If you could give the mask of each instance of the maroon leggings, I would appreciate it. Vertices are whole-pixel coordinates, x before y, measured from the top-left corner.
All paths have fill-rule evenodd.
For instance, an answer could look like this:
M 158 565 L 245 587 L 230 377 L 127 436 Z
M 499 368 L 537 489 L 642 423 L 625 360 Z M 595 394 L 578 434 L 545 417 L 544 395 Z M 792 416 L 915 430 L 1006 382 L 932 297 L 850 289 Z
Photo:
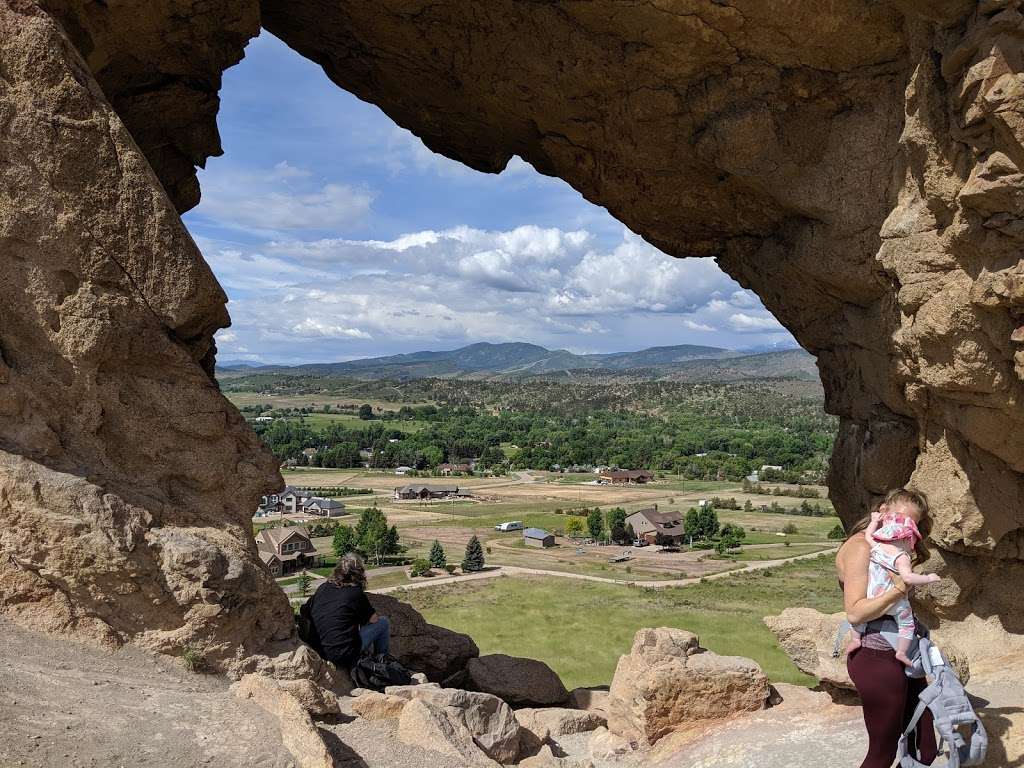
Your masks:
M 891 768 L 897 752 L 897 742 L 915 710 L 919 693 L 926 685 L 925 680 L 908 678 L 903 664 L 896 660 L 894 651 L 860 647 L 848 656 L 848 670 L 862 701 L 864 719 L 869 738 L 868 752 L 860 768 Z M 919 722 L 917 731 L 919 760 L 930 765 L 937 755 L 937 746 L 930 712 L 926 710 Z

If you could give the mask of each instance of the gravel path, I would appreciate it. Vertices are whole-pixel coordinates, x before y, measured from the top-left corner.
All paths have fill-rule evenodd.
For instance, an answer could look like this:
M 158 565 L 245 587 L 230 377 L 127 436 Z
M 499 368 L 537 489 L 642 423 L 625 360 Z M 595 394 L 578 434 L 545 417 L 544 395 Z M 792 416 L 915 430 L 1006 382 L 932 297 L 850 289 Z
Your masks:
M 458 582 L 470 581 L 505 576 L 538 575 L 622 585 L 630 585 L 657 589 L 687 586 L 706 580 L 723 578 L 741 573 L 773 568 L 787 563 L 834 554 L 838 548 L 834 548 L 782 559 L 750 562 L 743 567 L 711 574 L 702 577 L 668 580 L 634 580 L 618 579 L 561 571 L 547 570 L 514 566 L 498 566 L 483 572 L 447 577 L 433 577 L 429 579 L 408 584 L 382 588 L 369 591 L 384 594 L 406 590 L 426 588 Z

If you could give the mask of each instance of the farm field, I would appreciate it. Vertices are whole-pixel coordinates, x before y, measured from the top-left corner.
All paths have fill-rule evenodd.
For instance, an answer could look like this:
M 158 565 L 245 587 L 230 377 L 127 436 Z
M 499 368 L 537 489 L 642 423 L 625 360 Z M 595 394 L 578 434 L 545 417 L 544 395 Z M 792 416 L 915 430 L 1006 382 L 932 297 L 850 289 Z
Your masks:
M 806 606 L 832 613 L 841 607 L 831 557 L 821 557 L 753 573 L 745 573 L 686 587 L 657 590 L 562 579 L 555 577 L 508 577 L 401 592 L 399 597 L 419 609 L 430 622 L 472 635 L 483 653 L 502 653 L 540 659 L 552 666 L 569 688 L 610 683 L 619 655 L 628 652 L 634 633 L 642 627 L 673 626 L 697 633 L 703 646 L 722 654 L 747 656 L 758 661 L 773 681 L 812 685 L 816 682 L 795 668 L 761 620 L 790 606 Z
M 667 580 L 706 575 L 739 567 L 744 563 L 787 558 L 829 547 L 827 536 L 838 521 L 835 517 L 814 517 L 724 509 L 717 509 L 720 522 L 740 524 L 747 530 L 743 548 L 731 558 L 713 559 L 709 550 L 661 553 L 652 548 L 635 548 L 629 561 L 612 563 L 608 560 L 624 551 L 622 546 L 585 546 L 561 537 L 571 516 L 556 512 L 596 506 L 605 511 L 618 505 L 628 512 L 657 504 L 659 509 L 676 508 L 682 515 L 699 501 L 715 495 L 741 503 L 749 499 L 755 507 L 777 503 L 786 507 L 798 507 L 801 499 L 744 493 L 737 484 L 720 483 L 710 494 L 702 483 L 685 483 L 686 491 L 659 489 L 655 483 L 649 486 L 585 486 L 546 482 L 547 474 L 522 472 L 510 477 L 407 478 L 379 471 L 305 468 L 284 472 L 288 484 L 312 487 L 350 486 L 373 489 L 375 494 L 343 498 L 350 514 L 337 519 L 341 524 L 355 525 L 360 509 L 376 504 L 397 528 L 410 557 L 423 556 L 435 538 L 443 544 L 451 562 L 460 562 L 466 542 L 476 534 L 488 550 L 485 557 L 492 564 L 581 574 L 621 580 Z M 454 484 L 471 489 L 478 499 L 472 501 L 396 502 L 391 496 L 395 486 L 415 482 Z M 525 548 L 520 533 L 497 533 L 495 525 L 512 520 L 522 521 L 526 527 L 538 527 L 556 534 L 558 546 L 549 549 Z M 319 551 L 330 554 L 330 540 L 317 540 Z M 782 530 L 789 524 L 796 530 L 783 536 Z M 821 498 L 813 502 L 829 508 Z
M 396 412 L 403 406 L 421 406 L 433 404 L 429 402 L 404 402 L 358 397 L 346 397 L 343 392 L 304 394 L 268 394 L 253 392 L 237 392 L 226 389 L 224 394 L 237 408 L 258 405 L 276 408 L 301 408 L 306 407 L 321 408 L 326 404 L 335 409 L 347 407 L 358 407 L 365 403 L 371 405 L 375 411 L 379 410 Z

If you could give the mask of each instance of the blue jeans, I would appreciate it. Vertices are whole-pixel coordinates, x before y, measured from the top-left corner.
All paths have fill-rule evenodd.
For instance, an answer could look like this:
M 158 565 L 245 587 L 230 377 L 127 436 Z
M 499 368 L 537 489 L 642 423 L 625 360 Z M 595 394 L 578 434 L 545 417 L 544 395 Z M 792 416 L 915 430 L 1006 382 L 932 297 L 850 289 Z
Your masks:
M 377 622 L 364 625 L 359 630 L 362 643 L 362 650 L 366 651 L 372 647 L 374 655 L 388 654 L 390 647 L 390 624 L 387 616 L 379 616 Z

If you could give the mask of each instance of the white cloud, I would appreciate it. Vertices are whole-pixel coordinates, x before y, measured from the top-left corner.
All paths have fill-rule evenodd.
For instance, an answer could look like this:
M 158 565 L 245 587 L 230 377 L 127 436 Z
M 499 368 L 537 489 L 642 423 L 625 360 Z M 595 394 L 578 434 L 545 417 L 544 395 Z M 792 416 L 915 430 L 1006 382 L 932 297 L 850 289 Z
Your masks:
M 741 332 L 760 332 L 784 330 L 778 320 L 769 314 L 754 315 L 746 313 L 735 313 L 729 316 L 728 322 L 730 326 L 734 331 Z
M 373 338 L 367 333 L 357 328 L 352 328 L 323 322 L 312 317 L 307 317 L 292 325 L 291 330 L 295 335 L 306 337 L 344 337 L 362 339 L 368 339 Z
M 196 214 L 218 226 L 267 233 L 292 230 L 348 228 L 364 220 L 370 212 L 375 193 L 367 189 L 339 183 L 316 184 L 311 171 L 290 165 L 287 161 L 281 161 L 267 171 L 251 172 L 235 172 L 224 170 L 204 182 L 202 206 Z
M 683 324 L 687 329 L 703 332 L 713 332 L 717 329 L 715 327 L 688 319 L 684 319 Z
M 466 227 L 408 233 L 390 241 L 341 239 L 273 240 L 251 251 L 206 240 L 198 241 L 230 296 L 234 328 L 229 343 L 243 342 L 253 349 L 308 349 L 308 359 L 330 359 L 390 352 L 395 344 L 408 343 L 420 348 L 480 341 L 528 340 L 560 347 L 573 347 L 573 338 L 620 338 L 623 326 L 637 318 L 655 315 L 677 316 L 676 328 L 695 333 L 777 334 L 785 332 L 750 292 L 739 289 L 710 259 L 672 259 L 630 233 L 612 249 L 603 249 L 588 231 L 524 226 L 504 231 L 489 231 Z M 669 342 L 647 331 L 641 344 L 618 341 L 612 346 L 623 349 Z

